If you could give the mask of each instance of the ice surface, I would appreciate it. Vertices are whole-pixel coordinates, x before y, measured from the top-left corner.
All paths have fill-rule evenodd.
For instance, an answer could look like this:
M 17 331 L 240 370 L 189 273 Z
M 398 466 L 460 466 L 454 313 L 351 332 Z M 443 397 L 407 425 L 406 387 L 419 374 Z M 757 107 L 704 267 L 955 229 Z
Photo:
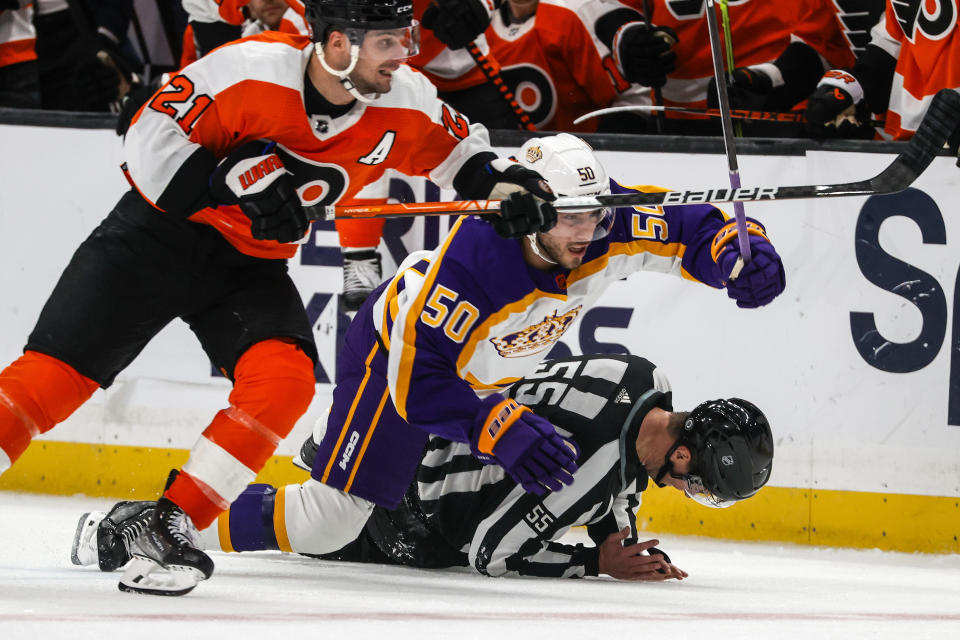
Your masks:
M 77 520 L 84 511 L 108 508 L 112 501 L 79 497 L 65 498 L 0 492 L 0 509 L 6 529 L 0 545 L 0 640 L 53 638 L 143 640 L 181 640 L 227 638 L 349 640 L 374 637 L 389 640 L 443 640 L 531 638 L 602 640 L 641 638 L 716 640 L 728 638 L 799 639 L 844 638 L 895 639 L 960 638 L 960 557 L 725 542 L 675 536 L 661 536 L 661 546 L 691 577 L 680 583 L 627 583 L 604 579 L 569 580 L 505 578 L 493 579 L 463 571 L 439 571 L 319 561 L 280 553 L 213 554 L 217 573 L 185 597 L 171 598 L 126 594 L 117 590 L 118 574 L 104 574 L 92 567 L 75 567 L 69 561 L 69 548 Z

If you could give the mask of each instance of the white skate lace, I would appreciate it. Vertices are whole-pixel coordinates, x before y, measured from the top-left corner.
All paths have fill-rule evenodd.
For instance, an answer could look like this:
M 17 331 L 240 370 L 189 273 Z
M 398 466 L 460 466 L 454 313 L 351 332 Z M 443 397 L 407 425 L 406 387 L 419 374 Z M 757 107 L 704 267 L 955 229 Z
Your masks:
M 344 256 L 344 292 L 351 291 L 372 291 L 381 282 L 381 270 L 378 258 L 356 259 Z
M 196 539 L 197 531 L 189 517 L 179 508 L 172 511 L 169 519 L 166 524 L 168 530 L 178 544 L 186 546 L 196 546 Z
M 153 513 L 153 509 L 147 509 L 136 516 L 136 518 L 122 523 L 122 527 L 119 527 L 119 532 L 127 549 L 130 549 L 134 540 L 136 540 L 147 527 L 152 517 Z

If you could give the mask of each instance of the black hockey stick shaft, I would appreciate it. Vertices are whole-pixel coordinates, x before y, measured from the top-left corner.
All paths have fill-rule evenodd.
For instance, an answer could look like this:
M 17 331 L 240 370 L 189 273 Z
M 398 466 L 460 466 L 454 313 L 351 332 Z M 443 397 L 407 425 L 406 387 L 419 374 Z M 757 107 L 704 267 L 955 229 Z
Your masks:
M 535 131 L 536 129 L 525 110 L 518 103 L 513 92 L 505 82 L 497 69 L 492 65 L 490 61 L 480 50 L 475 41 L 471 41 L 465 47 L 487 80 L 492 83 L 500 95 L 516 116 L 521 127 L 527 130 Z
M 960 93 L 951 89 L 942 89 L 934 96 L 922 121 L 914 135 L 906 144 L 904 149 L 884 171 L 869 179 L 854 182 L 837 184 L 771 187 L 729 188 L 677 191 L 643 194 L 614 194 L 595 197 L 598 201 L 607 206 L 668 205 L 699 203 L 716 203 L 746 201 L 769 201 L 831 197 L 880 195 L 902 191 L 911 185 L 935 158 L 960 120 Z
M 719 31 L 713 0 L 706 0 L 706 12 L 713 65 L 721 116 L 721 125 L 728 166 L 730 188 L 737 189 L 741 187 L 735 144 L 733 137 L 733 126 L 727 92 L 727 79 L 724 74 L 724 65 L 721 53 Z M 751 253 L 744 207 L 742 201 L 735 201 L 734 205 L 738 244 L 742 261 L 737 263 L 729 277 L 734 279 L 744 264 L 751 262 Z
M 560 197 L 553 204 L 559 210 L 609 207 L 648 206 L 738 202 L 772 202 L 782 200 L 879 195 L 898 192 L 910 186 L 923 172 L 943 148 L 951 133 L 960 121 L 960 93 L 945 88 L 936 94 L 914 136 L 905 144 L 904 149 L 881 173 L 871 178 L 855 182 L 821 185 L 700 189 L 649 193 L 614 194 L 591 197 Z M 499 211 L 499 200 L 437 202 L 355 206 L 349 205 L 310 206 L 304 207 L 311 219 L 387 218 L 417 216 L 493 213 Z
M 644 18 L 647 29 L 652 29 L 652 4 L 651 0 L 643 0 L 642 7 L 643 5 Z M 660 134 L 664 133 L 665 125 L 665 117 L 662 111 L 655 112 L 654 119 L 657 133 Z M 660 106 L 664 105 L 662 95 L 662 91 L 660 87 L 652 87 L 653 106 Z

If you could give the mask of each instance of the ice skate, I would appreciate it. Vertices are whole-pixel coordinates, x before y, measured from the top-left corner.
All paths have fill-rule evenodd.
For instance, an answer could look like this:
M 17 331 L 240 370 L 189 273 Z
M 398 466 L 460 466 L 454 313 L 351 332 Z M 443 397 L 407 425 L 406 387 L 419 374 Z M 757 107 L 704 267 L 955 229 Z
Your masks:
M 151 520 L 156 503 L 152 501 L 123 501 L 114 505 L 108 513 L 100 512 L 92 512 L 83 514 L 78 522 L 71 550 L 71 560 L 73 564 L 83 566 L 98 564 L 101 571 L 109 572 L 125 566 L 131 557 L 130 548 L 132 543 L 144 530 Z
M 322 440 L 326 431 L 329 411 L 322 414 L 315 423 L 312 433 L 303 443 L 298 453 L 293 457 L 292 461 L 294 465 L 307 471 L 312 471 L 313 464 L 319 449 L 319 444 Z
M 144 530 L 134 541 L 130 550 L 133 557 L 118 585 L 121 591 L 159 595 L 179 596 L 190 592 L 199 581 L 207 579 L 213 574 L 214 562 L 198 547 L 198 533 L 191 520 L 177 505 L 165 498 L 160 498 L 157 502 L 152 518 Z
M 343 255 L 343 298 L 344 310 L 348 312 L 356 312 L 370 294 L 382 281 L 381 257 L 377 251 L 371 249 L 359 251 L 345 251 Z

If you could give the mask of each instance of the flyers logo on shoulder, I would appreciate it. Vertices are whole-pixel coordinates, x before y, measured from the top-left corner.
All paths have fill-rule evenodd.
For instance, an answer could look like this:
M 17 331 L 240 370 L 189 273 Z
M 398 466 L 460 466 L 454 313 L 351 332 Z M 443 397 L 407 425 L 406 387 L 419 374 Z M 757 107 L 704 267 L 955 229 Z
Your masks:
M 958 13 L 957 0 L 899 0 L 892 3 L 893 10 L 905 36 L 911 43 L 915 43 L 918 30 L 929 40 L 940 40 L 950 34 L 956 26 Z
M 676 20 L 687 20 L 698 19 L 705 15 L 706 0 L 666 0 L 665 5 Z M 743 5 L 752 0 L 728 0 L 728 5 Z M 760 1 L 768 1 L 766 0 L 757 0 Z

